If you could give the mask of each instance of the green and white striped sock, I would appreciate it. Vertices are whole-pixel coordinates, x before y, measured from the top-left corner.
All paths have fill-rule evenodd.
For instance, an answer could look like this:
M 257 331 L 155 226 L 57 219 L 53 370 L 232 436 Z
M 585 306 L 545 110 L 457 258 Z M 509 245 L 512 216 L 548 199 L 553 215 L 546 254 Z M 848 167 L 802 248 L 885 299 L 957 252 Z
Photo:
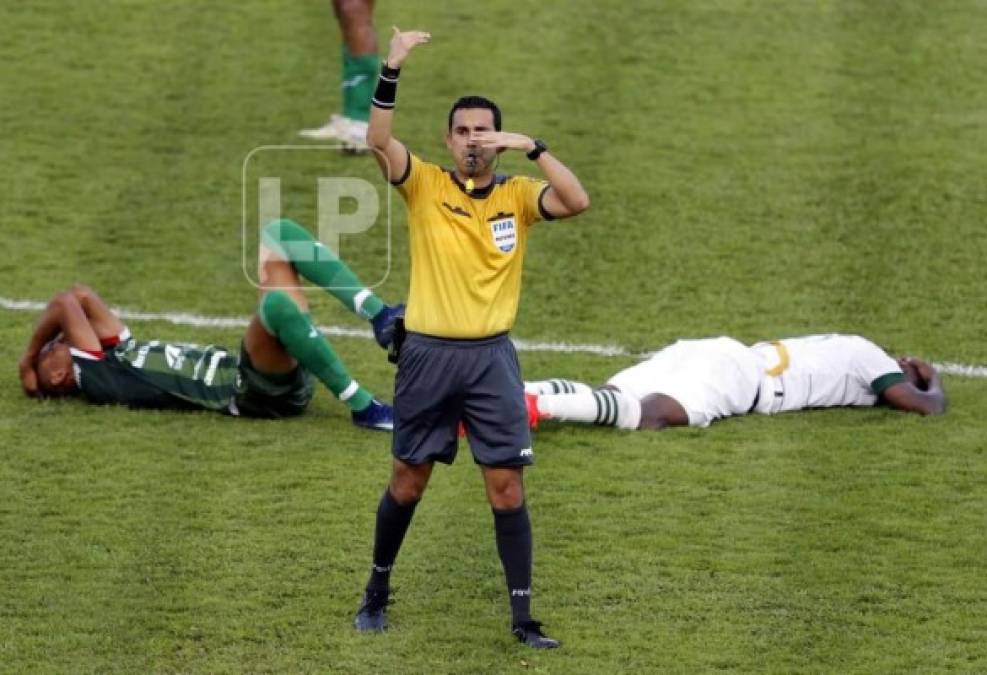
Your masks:
M 558 378 L 548 380 L 529 382 L 525 382 L 525 391 L 539 395 L 546 394 L 565 394 L 586 393 L 593 390 L 589 385 L 580 382 Z
M 641 416 L 641 404 L 636 398 L 611 389 L 588 390 L 570 394 L 542 394 L 538 396 L 537 405 L 539 413 L 555 420 L 588 423 L 631 430 L 639 428 Z

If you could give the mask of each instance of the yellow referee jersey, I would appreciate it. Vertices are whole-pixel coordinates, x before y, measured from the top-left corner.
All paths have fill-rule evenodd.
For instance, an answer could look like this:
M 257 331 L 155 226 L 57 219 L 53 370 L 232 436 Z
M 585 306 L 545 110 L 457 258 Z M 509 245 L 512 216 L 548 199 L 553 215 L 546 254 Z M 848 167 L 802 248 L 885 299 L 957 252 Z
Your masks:
M 410 287 L 405 322 L 407 330 L 447 338 L 480 338 L 509 330 L 514 324 L 519 302 L 523 261 L 529 227 L 540 219 L 551 219 L 541 206 L 541 199 L 548 182 L 526 177 L 496 177 L 491 186 L 468 194 L 452 173 L 409 154 L 408 172 L 395 184 L 407 203 L 411 259 Z

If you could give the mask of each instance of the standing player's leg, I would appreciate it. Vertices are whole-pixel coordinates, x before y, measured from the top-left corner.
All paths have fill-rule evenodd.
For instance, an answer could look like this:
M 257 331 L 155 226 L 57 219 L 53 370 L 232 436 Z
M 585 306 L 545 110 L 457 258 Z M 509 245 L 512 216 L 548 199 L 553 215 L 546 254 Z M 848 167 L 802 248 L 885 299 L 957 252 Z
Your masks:
M 343 114 L 350 121 L 361 122 L 365 141 L 366 128 L 369 118 L 372 97 L 378 74 L 377 42 L 373 24 L 373 0 L 333 0 L 333 7 L 344 39 L 343 56 L 343 78 L 342 82 Z
M 379 64 L 377 53 L 378 48 L 373 22 L 373 0 L 333 0 L 333 10 L 341 31 L 343 40 L 342 55 L 342 115 L 332 115 L 328 123 L 321 128 L 302 130 L 301 136 L 316 140 L 334 139 L 342 141 L 346 150 L 359 152 L 367 149 L 366 138 L 371 98 L 377 81 Z
M 389 584 L 390 574 L 417 505 L 425 491 L 434 465 L 430 462 L 416 465 L 394 459 L 392 478 L 381 499 L 377 510 L 372 567 L 361 605 L 355 618 L 354 625 L 359 631 L 383 631 L 386 627 L 386 608 L 389 598 Z
M 252 366 L 260 372 L 274 375 L 292 372 L 298 364 L 318 379 L 337 397 L 351 408 L 355 425 L 390 431 L 392 415 L 389 407 L 380 403 L 352 377 L 333 348 L 312 322 L 304 295 L 298 289 L 300 281 L 293 266 L 281 260 L 267 259 L 262 262 L 261 278 L 265 287 L 262 291 L 257 315 L 252 319 L 244 338 L 244 349 Z
M 493 512 L 497 549 L 505 573 L 512 616 L 512 628 L 515 635 L 524 643 L 535 648 L 554 648 L 559 646 L 559 642 L 544 635 L 540 629 L 540 623 L 532 619 L 530 611 L 532 567 L 532 534 L 530 520 L 524 498 L 522 467 L 504 467 L 482 466 L 482 470 L 487 496 Z
M 281 219 L 264 226 L 261 237 L 261 280 L 267 287 L 286 288 L 284 284 L 273 285 L 264 280 L 268 263 L 287 262 L 294 268 L 295 281 L 291 287 L 298 287 L 298 275 L 320 287 L 338 300 L 350 310 L 371 322 L 377 342 L 385 349 L 394 337 L 395 320 L 403 315 L 404 305 L 389 306 L 362 283 L 352 271 L 334 252 L 312 236 L 310 232 L 293 220 Z

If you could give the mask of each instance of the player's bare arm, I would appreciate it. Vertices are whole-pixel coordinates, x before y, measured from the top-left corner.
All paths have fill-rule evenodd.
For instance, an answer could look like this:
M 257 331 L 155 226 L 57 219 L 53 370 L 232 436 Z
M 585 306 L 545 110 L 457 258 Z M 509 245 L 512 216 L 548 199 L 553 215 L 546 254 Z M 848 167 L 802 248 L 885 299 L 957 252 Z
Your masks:
M 28 396 L 35 396 L 39 394 L 37 362 L 39 356 L 46 345 L 61 334 L 68 344 L 79 349 L 97 351 L 101 349 L 100 341 L 79 299 L 73 289 L 55 295 L 49 302 L 35 327 L 26 349 L 19 362 L 19 371 L 22 387 Z
M 422 31 L 401 31 L 394 26 L 388 54 L 383 64 L 380 81 L 372 103 L 366 143 L 372 149 L 386 179 L 391 182 L 404 175 L 407 169 L 408 152 L 404 145 L 392 136 L 392 130 L 394 110 L 394 99 L 397 83 L 397 72 L 416 46 L 428 43 L 431 38 L 429 33 Z
M 891 406 L 900 410 L 926 415 L 935 415 L 944 414 L 946 407 L 946 399 L 940 376 L 931 364 L 913 357 L 899 358 L 899 364 L 910 380 L 893 385 L 883 392 L 882 397 Z
M 543 199 L 543 206 L 554 218 L 567 218 L 585 211 L 590 205 L 590 198 L 574 173 L 559 160 L 546 150 L 538 155 L 536 162 L 550 185 Z M 534 151 L 537 147 L 534 139 L 519 133 L 488 131 L 475 133 L 474 140 L 483 148 L 518 150 L 527 153 Z
M 124 329 L 124 325 L 117 315 L 112 311 L 101 297 L 92 289 L 84 285 L 76 285 L 70 291 L 77 299 L 98 339 L 102 342 L 119 336 Z

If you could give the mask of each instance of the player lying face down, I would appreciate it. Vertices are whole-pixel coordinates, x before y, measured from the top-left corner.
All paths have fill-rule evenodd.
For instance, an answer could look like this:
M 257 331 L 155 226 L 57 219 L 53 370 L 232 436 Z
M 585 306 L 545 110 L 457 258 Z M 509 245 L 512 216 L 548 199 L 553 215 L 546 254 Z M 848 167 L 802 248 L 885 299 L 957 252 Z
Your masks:
M 205 409 L 234 415 L 280 418 L 303 413 L 313 395 L 313 378 L 318 380 L 351 409 L 354 425 L 377 430 L 392 430 L 392 411 L 352 378 L 330 344 L 311 322 L 299 275 L 326 289 L 353 311 L 370 320 L 378 343 L 386 348 L 393 336 L 394 322 L 403 309 L 389 307 L 363 287 L 344 264 L 295 223 L 281 219 L 264 227 L 260 274 L 263 285 L 257 314 L 251 319 L 238 352 L 223 347 L 135 340 L 121 321 L 94 291 L 82 285 L 55 295 L 42 314 L 18 366 L 23 390 L 30 396 L 60 396 L 79 394 L 92 403 L 117 403 L 139 408 Z
M 543 420 L 590 423 L 629 429 L 662 429 L 669 426 L 705 427 L 720 418 L 751 413 L 767 414 L 822 407 L 886 405 L 904 411 L 927 415 L 944 413 L 946 401 L 940 377 L 931 365 L 917 358 L 894 359 L 864 337 L 840 335 L 817 335 L 755 344 L 750 347 L 728 337 L 678 341 L 637 364 L 614 375 L 603 387 L 594 390 L 586 384 L 560 379 L 525 383 L 531 426 Z

